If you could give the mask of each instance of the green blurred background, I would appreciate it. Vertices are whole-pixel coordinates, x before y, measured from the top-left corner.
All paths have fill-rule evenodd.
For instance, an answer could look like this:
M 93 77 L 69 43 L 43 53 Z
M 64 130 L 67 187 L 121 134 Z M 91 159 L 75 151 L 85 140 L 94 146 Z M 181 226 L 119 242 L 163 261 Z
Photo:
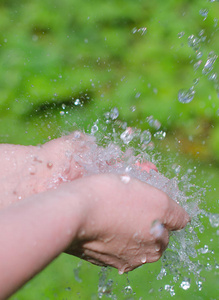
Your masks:
M 219 5 L 218 0 L 165 0 L 148 1 L 144 0 L 80 0 L 53 0 L 0 0 L 0 143 L 39 144 L 79 128 L 89 133 L 93 122 L 101 118 L 105 112 L 116 106 L 119 110 L 119 119 L 144 130 L 148 125 L 146 118 L 151 115 L 162 123 L 161 129 L 167 133 L 166 139 L 157 144 L 158 149 L 171 149 L 168 153 L 162 150 L 164 157 L 176 157 L 184 172 L 190 166 L 198 166 L 196 183 L 213 187 L 207 194 L 205 205 L 211 208 L 211 212 L 218 212 L 218 201 L 219 193 L 216 189 L 219 178 L 219 89 L 217 76 L 218 60 L 216 60 L 210 73 L 204 75 L 202 71 L 210 53 L 218 54 L 219 42 Z M 11 299 L 97 299 L 98 275 L 100 269 L 85 263 L 77 268 L 81 261 L 63 254 L 45 270 L 22 289 Z M 160 267 L 160 262 L 135 271 L 127 277 L 119 277 L 112 270 L 112 276 L 115 280 L 114 288 L 119 299 L 142 299 L 169 298 L 170 294 L 160 289 L 166 283 L 155 280 Z M 190 290 L 184 291 L 176 286 L 178 300 L 188 297 L 195 299 L 216 299 L 218 294 L 216 286 L 218 281 L 218 271 L 214 268 L 204 274 L 206 282 L 201 293 L 194 284 Z M 178 101 L 178 90 L 191 88 L 195 84 L 195 93 L 192 103 L 184 104 Z M 218 235 L 206 222 L 206 232 L 201 238 L 203 243 L 212 239 L 211 248 L 218 251 Z M 127 295 L 124 289 L 130 279 L 135 295 Z M 197 58 L 198 52 L 202 52 L 202 57 Z

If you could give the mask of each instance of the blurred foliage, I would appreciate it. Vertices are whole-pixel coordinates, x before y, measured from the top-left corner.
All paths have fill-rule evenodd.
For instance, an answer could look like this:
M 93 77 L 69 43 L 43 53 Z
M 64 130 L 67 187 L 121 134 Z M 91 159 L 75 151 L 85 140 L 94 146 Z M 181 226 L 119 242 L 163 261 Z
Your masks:
M 28 144 L 36 144 L 42 142 L 78 127 L 86 130 L 88 125 L 103 115 L 103 111 L 115 106 L 120 109 L 120 118 L 139 127 L 145 127 L 144 121 L 147 116 L 152 115 L 160 121 L 169 136 L 180 133 L 186 149 L 188 139 L 192 140 L 194 145 L 198 142 L 198 147 L 205 143 L 207 148 L 208 157 L 214 155 L 218 160 L 219 134 L 219 124 L 217 112 L 219 107 L 217 95 L 218 82 L 210 80 L 201 72 L 210 51 L 219 52 L 217 16 L 219 15 L 219 3 L 202 0 L 161 1 L 125 0 L 117 1 L 67 0 L 59 1 L 37 0 L 6 1 L 0 0 L 0 142 L 6 142 Z M 195 72 L 193 65 L 197 60 L 195 50 L 188 46 L 188 37 L 192 35 L 200 38 L 202 29 L 206 39 L 200 42 L 200 50 L 203 54 L 201 67 Z M 178 91 L 183 88 L 190 88 L 196 78 L 200 79 L 194 100 L 189 104 L 182 104 L 177 99 Z M 201 9 L 209 9 L 206 21 L 200 13 Z M 77 106 L 73 103 L 79 98 L 82 104 Z M 219 66 L 216 60 L 212 74 Z M 65 113 L 60 115 L 64 105 Z

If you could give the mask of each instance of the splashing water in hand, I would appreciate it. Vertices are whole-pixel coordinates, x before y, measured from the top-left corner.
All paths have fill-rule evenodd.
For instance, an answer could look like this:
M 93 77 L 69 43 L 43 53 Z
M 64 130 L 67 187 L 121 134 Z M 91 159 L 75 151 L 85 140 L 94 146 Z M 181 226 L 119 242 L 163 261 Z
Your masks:
M 157 171 L 155 165 L 161 161 L 157 161 L 152 157 L 153 163 L 150 161 L 151 157 L 145 150 L 149 149 L 149 139 L 151 143 L 152 136 L 149 130 L 141 130 L 129 127 L 124 123 L 117 120 L 119 113 L 115 109 L 109 113 L 105 114 L 106 118 L 105 122 L 110 119 L 114 121 L 110 124 L 112 131 L 101 135 L 98 132 L 98 139 L 96 144 L 92 139 L 87 142 L 87 151 L 79 153 L 75 156 L 75 160 L 85 169 L 85 176 L 101 173 L 112 173 L 121 175 L 121 180 L 127 185 L 132 178 L 136 178 L 161 190 L 185 209 L 191 217 L 191 221 L 186 228 L 180 231 L 171 233 L 169 246 L 161 258 L 162 264 L 161 270 L 157 277 L 158 281 L 171 274 L 175 283 L 181 280 L 180 287 L 185 290 L 189 289 L 191 285 L 191 276 L 194 276 L 196 284 L 200 291 L 202 288 L 202 281 L 201 272 L 206 266 L 202 264 L 200 256 L 204 254 L 207 246 L 203 249 L 197 249 L 200 242 L 196 227 L 201 232 L 202 225 L 201 218 L 208 217 L 211 225 L 216 228 L 219 224 L 218 214 L 211 214 L 199 209 L 200 200 L 205 194 L 205 190 L 198 187 L 191 183 L 192 172 L 189 168 L 188 173 L 179 179 L 176 177 L 169 179 Z M 163 225 L 159 223 L 152 224 L 152 233 L 156 235 L 162 234 Z M 169 291 L 171 295 L 175 295 L 174 288 L 172 284 L 164 289 Z M 156 140 L 156 135 L 164 131 L 160 130 L 153 135 Z M 92 126 L 91 133 L 93 136 L 98 130 L 94 133 Z M 179 186 L 183 186 L 183 190 L 179 190 Z M 213 256 L 208 250 L 206 253 Z M 98 146 L 98 144 L 104 144 L 104 146 Z M 139 145 L 134 148 L 133 145 Z M 186 272 L 185 276 L 181 275 Z

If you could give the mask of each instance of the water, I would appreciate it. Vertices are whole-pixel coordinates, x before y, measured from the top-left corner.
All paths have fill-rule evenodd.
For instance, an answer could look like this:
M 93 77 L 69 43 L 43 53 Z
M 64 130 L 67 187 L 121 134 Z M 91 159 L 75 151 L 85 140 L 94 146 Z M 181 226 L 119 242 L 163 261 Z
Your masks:
M 215 63 L 218 57 L 218 55 L 216 55 L 214 51 L 211 51 L 208 55 L 208 57 L 203 69 L 202 72 L 204 75 L 208 75 L 213 69 Z
M 89 133 L 96 138 L 99 148 L 93 143 L 89 143 L 88 147 L 89 151 L 83 155 L 83 159 L 76 157 L 80 162 L 84 164 L 88 174 L 109 172 L 119 174 L 122 181 L 127 185 L 133 176 L 134 177 L 153 185 L 163 190 L 171 196 L 174 200 L 178 202 L 189 212 L 192 217 L 192 221 L 185 230 L 171 234 L 169 247 L 162 258 L 162 267 L 156 276 L 152 276 L 154 281 L 159 280 L 161 286 L 160 291 L 165 291 L 172 296 L 176 296 L 175 287 L 179 287 L 185 291 L 191 290 L 192 285 L 196 284 L 199 291 L 202 291 L 206 285 L 201 275 L 203 270 L 207 270 L 214 273 L 218 272 L 218 266 L 214 260 L 215 255 L 212 251 L 211 246 L 209 241 L 202 241 L 206 227 L 203 220 L 208 220 L 209 225 L 215 230 L 216 238 L 219 234 L 219 219 L 218 214 L 213 214 L 200 209 L 199 207 L 205 197 L 205 190 L 193 185 L 192 178 L 195 174 L 195 170 L 190 168 L 183 174 L 180 165 L 172 161 L 167 163 L 159 155 L 155 155 L 157 142 L 164 142 L 169 133 L 166 129 L 156 117 L 151 116 L 147 117 L 146 124 L 139 129 L 131 127 L 132 125 L 119 120 L 120 114 L 118 109 L 115 107 L 105 113 L 105 118 L 101 125 L 98 119 L 89 128 Z M 125 52 L 127 56 L 125 60 L 125 67 L 122 71 L 122 62 L 120 57 L 115 51 L 112 56 L 118 57 L 112 64 L 119 66 L 118 78 L 116 72 L 112 78 L 107 78 L 104 82 L 103 69 L 99 74 L 98 72 L 101 65 L 108 64 L 108 59 L 105 59 L 103 53 L 111 60 L 111 52 L 107 52 L 107 48 L 113 50 L 107 42 L 107 38 L 115 39 L 117 41 L 124 37 L 121 35 L 114 37 L 108 34 L 108 30 L 100 34 L 98 25 L 93 27 L 89 24 L 92 29 L 89 33 L 91 37 L 94 32 L 98 35 L 93 37 L 94 43 L 98 43 L 100 36 L 104 37 L 104 50 L 96 53 L 94 57 L 87 47 L 84 52 L 79 40 L 77 40 L 67 55 L 63 50 L 61 57 L 69 57 L 69 62 L 70 69 L 66 69 L 58 66 L 57 70 L 61 70 L 62 75 L 58 75 L 59 79 L 70 78 L 66 83 L 63 79 L 58 89 L 55 84 L 53 88 L 58 92 L 49 94 L 49 90 L 45 89 L 45 93 L 41 95 L 36 92 L 32 94 L 27 91 L 27 97 L 31 97 L 31 101 L 37 101 L 38 98 L 47 99 L 54 94 L 55 100 L 60 99 L 61 103 L 66 96 L 74 93 L 72 100 L 74 104 L 72 110 L 77 107 L 77 113 L 83 105 L 82 97 L 74 90 L 76 85 L 78 91 L 82 90 L 84 84 L 84 89 L 94 91 L 95 84 L 98 93 L 93 95 L 94 98 L 99 100 L 99 96 L 104 98 L 104 93 L 107 95 L 105 99 L 111 99 L 112 93 L 107 94 L 107 90 L 111 84 L 118 92 L 117 103 L 127 95 L 122 93 L 118 82 L 127 80 L 128 84 L 124 87 L 128 90 L 127 94 L 133 93 L 133 102 L 128 98 L 126 103 L 130 103 L 130 112 L 139 112 L 139 101 L 144 101 L 144 93 L 137 87 L 138 83 L 135 82 L 129 86 L 128 75 L 129 71 L 137 68 L 139 72 L 136 73 L 132 76 L 140 79 L 139 74 L 143 77 L 150 77 L 150 83 L 145 80 L 144 85 L 155 94 L 161 95 L 157 73 L 158 69 L 157 62 L 163 62 L 159 58 L 153 68 L 149 68 L 149 73 L 145 73 L 150 57 L 144 57 L 139 64 L 128 66 L 128 61 L 137 59 L 147 49 L 151 47 L 149 38 L 157 33 L 150 27 L 145 27 L 145 16 L 141 16 L 141 23 L 132 25 L 136 22 L 130 17 L 122 23 L 121 29 L 124 30 L 125 26 L 125 22 L 129 24 L 129 34 L 134 36 L 140 45 L 142 41 L 146 41 L 146 45 L 142 43 L 141 53 L 137 52 L 135 58 L 135 50 L 137 46 L 133 49 L 130 57 L 129 49 L 124 41 L 123 47 L 119 48 L 119 42 L 116 42 L 116 47 Z M 212 94 L 214 88 L 218 89 L 218 76 L 216 68 L 218 62 L 217 57 L 217 53 L 210 48 L 207 53 L 203 46 L 209 44 L 214 33 L 209 26 L 206 31 L 202 29 L 207 22 L 212 23 L 217 33 L 218 19 L 210 20 L 212 11 L 204 6 L 197 10 L 197 16 L 200 21 L 200 28 L 179 28 L 178 33 L 174 36 L 187 47 L 183 57 L 183 61 L 189 60 L 193 75 L 192 82 L 183 86 L 179 87 L 178 99 L 180 103 L 187 104 L 193 102 L 192 104 L 200 105 L 199 98 L 198 87 L 202 86 L 206 81 L 210 81 L 212 85 Z M 102 272 L 107 272 L 105 277 L 100 274 L 99 290 L 98 290 L 100 298 L 105 296 L 116 299 L 113 289 L 117 282 L 107 277 L 111 275 L 107 270 Z M 143 162 L 147 160 L 151 161 L 158 166 L 167 165 L 175 175 L 172 179 L 166 171 L 163 175 L 152 170 L 150 174 L 140 171 L 138 161 Z M 47 73 L 47 68 L 49 71 L 49 57 L 54 57 L 52 50 L 52 45 L 50 41 L 50 45 L 46 52 L 48 56 L 47 59 L 39 57 L 39 62 L 45 65 L 45 70 L 39 66 L 41 74 L 37 77 L 37 70 L 33 70 L 32 78 L 28 74 L 28 82 L 32 80 L 36 75 L 36 83 L 43 73 Z M 171 11 L 161 18 L 159 16 L 155 18 L 154 25 L 158 26 L 160 32 L 161 28 L 166 28 L 164 39 L 169 38 L 169 30 L 167 25 L 161 21 L 164 16 L 168 22 Z M 80 82 L 75 77 L 75 67 L 72 62 L 77 56 L 81 65 L 84 69 L 92 71 L 85 76 L 80 71 Z M 123 294 L 131 297 L 135 289 L 135 283 L 127 282 L 122 288 Z M 60 108 L 59 114 L 63 124 L 69 108 L 63 103 Z M 151 231 L 156 235 L 162 234 L 162 224 L 156 223 L 152 225 Z M 88 10 L 91 15 L 90 20 L 94 20 L 96 16 L 92 15 L 92 11 L 86 7 L 78 11 L 84 12 L 78 19 L 83 19 Z M 67 45 L 62 44 L 57 48 L 58 43 L 55 40 L 55 31 L 51 30 L 54 35 L 51 39 L 55 48 L 64 50 Z M 10 85 L 10 90 L 18 90 L 21 95 L 23 91 L 18 89 L 16 81 L 12 78 Z M 73 272 L 76 282 L 80 283 L 81 279 L 78 267 Z M 161 47 L 161 56 L 167 47 L 170 51 L 170 45 L 164 44 L 162 47 L 159 39 L 156 47 Z M 36 56 L 37 51 L 29 50 L 27 55 L 21 59 L 21 65 L 29 56 L 31 52 Z M 87 60 L 91 61 L 96 61 L 99 67 L 96 70 L 92 65 L 88 66 Z M 89 46 L 91 38 L 82 37 L 85 44 Z M 112 31 L 116 32 L 115 25 L 120 18 L 119 14 L 114 21 L 114 26 Z M 4 43 L 11 44 L 12 37 L 4 39 Z M 17 61 L 17 50 L 14 57 L 9 58 L 11 62 Z M 166 90 L 174 88 L 174 83 L 167 85 Z M 33 39 L 40 42 L 41 37 L 33 35 Z M 27 86 L 27 80 L 24 75 L 23 86 Z M 146 262 L 148 257 L 141 257 L 142 263 Z M 208 0 L 208 2 L 215 4 L 219 0 Z M 77 36 L 86 34 L 86 30 L 81 31 Z M 6 58 L 10 53 L 10 48 L 6 49 Z M 89 58 L 83 57 L 82 53 L 88 53 Z M 144 271 L 145 277 L 148 271 L 146 264 Z M 135 41 L 130 38 L 129 42 L 138 45 Z M 162 73 L 166 76 L 165 72 L 167 68 L 162 68 Z M 30 174 L 34 174 L 35 170 L 30 168 Z M 14 103 L 13 95 L 9 94 L 8 99 L 10 97 Z M 107 29 L 110 28 L 108 21 L 106 16 Z M 208 115 L 204 116 L 200 114 L 200 118 L 208 118 Z M 188 47 L 192 54 L 186 53 Z M 53 118 L 51 124 L 57 125 Z M 8 65 L 5 62 L 3 65 L 8 69 Z M 14 22 L 11 16 L 9 23 Z M 75 116 L 73 116 L 70 123 L 74 121 Z M 110 63 L 108 67 L 109 73 L 111 68 Z M 80 50 L 74 53 L 76 47 Z M 154 67 L 154 74 L 150 74 Z M 189 105 L 182 106 L 189 109 Z M 71 31 L 71 40 L 74 32 Z M 89 81 L 89 86 L 86 81 L 87 77 Z M 104 10 L 103 8 L 100 13 L 102 15 Z M 17 32 L 12 33 L 17 37 Z M 57 50 L 59 58 L 61 54 Z M 173 69 L 176 66 L 168 66 Z M 12 88 L 13 81 L 16 83 Z M 211 260 L 206 263 L 207 258 Z M 102 24 L 100 19 L 98 24 Z M 131 31 L 132 26 L 136 26 Z M 30 56 L 30 61 L 34 59 Z M 14 70 L 10 72 L 16 74 Z M 99 78 L 101 82 L 97 84 Z M 172 94 L 167 93 L 167 97 Z M 65 291 L 70 291 L 69 287 Z M 97 78 L 92 80 L 90 77 Z M 24 102 L 21 106 L 25 107 Z M 74 54 L 71 58 L 71 52 Z M 141 113 L 146 115 L 145 111 Z M 168 112 L 171 118 L 171 112 Z M 153 57 L 152 61 L 157 58 Z M 64 26 L 60 24 L 60 28 Z M 153 48 L 151 52 L 155 52 Z M 73 73 L 73 77 L 69 75 Z M 35 85 L 31 85 L 33 89 Z M 40 91 L 44 89 L 40 87 Z M 13 110 L 19 109 L 15 107 Z M 94 164 L 90 163 L 94 160 Z M 172 276 L 170 280 L 168 276 Z M 112 16 L 114 15 L 111 9 Z M 78 29 L 80 29 L 76 22 Z M 49 163 L 48 168 L 51 167 Z
M 148 160 L 158 165 L 163 161 L 161 156 L 156 159 L 149 145 L 154 140 L 158 137 L 162 136 L 161 140 L 165 139 L 164 131 L 160 130 L 156 131 L 152 137 L 150 130 L 141 130 L 137 128 L 129 127 L 126 122 L 122 122 L 118 119 L 119 113 L 114 107 L 113 111 L 106 113 L 102 123 L 99 118 L 99 130 L 104 129 L 101 134 L 97 129 L 94 133 L 98 133 L 96 143 L 88 141 L 87 146 L 87 151 L 79 153 L 75 157 L 76 161 L 83 166 L 86 171 L 86 175 L 102 173 L 110 173 L 121 174 L 121 180 L 127 185 L 131 178 L 136 178 L 153 186 L 163 191 L 170 197 L 182 206 L 188 212 L 191 217 L 191 221 L 186 228 L 180 231 L 171 233 L 170 242 L 168 248 L 164 253 L 161 259 L 162 265 L 160 272 L 157 276 L 157 280 L 163 280 L 166 276 L 171 276 L 170 283 L 164 285 L 164 290 L 169 292 L 171 296 L 175 295 L 175 285 L 179 286 L 184 290 L 188 290 L 191 286 L 191 282 L 195 282 L 198 289 L 201 290 L 203 282 L 202 274 L 203 270 L 211 270 L 216 269 L 216 260 L 213 264 L 214 258 L 214 252 L 211 251 L 209 245 L 199 246 L 201 241 L 201 234 L 203 234 L 205 227 L 202 223 L 203 218 L 207 218 L 210 225 L 216 229 L 219 225 L 219 215 L 207 212 L 199 207 L 205 196 L 206 190 L 191 183 L 193 177 L 195 176 L 196 168 L 187 170 L 186 174 L 180 177 L 179 174 L 181 170 L 179 165 L 171 164 L 176 176 L 172 178 L 168 178 L 163 174 L 152 169 L 149 173 L 139 168 L 139 162 L 143 163 Z M 103 287 L 99 284 L 99 296 L 103 295 L 116 299 L 113 290 L 113 284 L 112 280 L 106 279 L 104 274 L 101 278 L 105 277 Z M 163 225 L 156 221 L 151 226 L 151 233 L 156 237 L 161 236 L 163 231 Z M 211 263 L 206 264 L 202 259 L 203 255 L 211 259 Z M 146 263 L 147 259 L 146 256 L 141 258 L 142 264 Z M 114 122 L 107 123 L 110 117 Z M 91 126 L 91 134 L 95 137 L 93 130 Z M 153 116 L 148 119 L 152 120 Z
M 188 290 L 190 288 L 191 284 L 189 279 L 182 281 L 180 285 L 181 288 L 185 290 Z
M 207 76 L 208 74 L 207 80 L 215 82 L 214 88 L 218 95 L 218 85 L 217 72 L 214 71 L 216 61 L 218 57 L 214 50 L 213 50 L 208 53 L 204 53 L 204 46 L 210 43 L 212 38 L 218 30 L 217 25 L 219 19 L 214 19 L 215 24 L 214 26 L 216 29 L 211 32 L 211 34 L 207 33 L 203 28 L 198 33 L 194 34 L 189 34 L 187 42 L 188 47 L 192 49 L 194 53 L 194 58 L 189 62 L 193 64 L 194 73 L 198 72 L 200 67 L 202 70 L 202 75 Z M 196 93 L 196 89 L 194 85 L 188 89 L 184 89 L 179 90 L 178 94 L 178 98 L 179 102 L 184 103 L 190 103 L 194 98 Z M 203 22 L 205 22 L 208 17 L 210 9 L 208 8 L 201 8 L 199 11 L 199 15 L 203 17 Z M 185 32 L 180 32 L 178 35 L 179 38 L 182 38 L 185 34 Z M 203 56 L 207 56 L 206 62 L 203 60 Z M 210 0 L 208 2 L 217 2 L 219 1 Z
M 208 9 L 201 9 L 199 12 L 200 15 L 204 17 L 203 21 L 204 19 L 204 22 L 207 18 L 209 11 Z
M 190 90 L 183 90 L 183 89 L 178 92 L 178 98 L 179 102 L 184 103 L 190 103 L 193 99 L 195 95 L 195 90 L 192 88 L 188 89 Z

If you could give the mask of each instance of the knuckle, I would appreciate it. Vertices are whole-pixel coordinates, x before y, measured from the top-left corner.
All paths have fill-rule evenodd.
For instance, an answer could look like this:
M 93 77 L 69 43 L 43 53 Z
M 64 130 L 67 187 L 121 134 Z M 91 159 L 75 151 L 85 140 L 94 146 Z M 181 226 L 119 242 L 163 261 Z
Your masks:
M 170 210 L 170 199 L 166 193 L 162 192 L 160 200 L 161 217 L 161 218 L 164 222 L 165 221 L 168 214 L 169 214 Z

